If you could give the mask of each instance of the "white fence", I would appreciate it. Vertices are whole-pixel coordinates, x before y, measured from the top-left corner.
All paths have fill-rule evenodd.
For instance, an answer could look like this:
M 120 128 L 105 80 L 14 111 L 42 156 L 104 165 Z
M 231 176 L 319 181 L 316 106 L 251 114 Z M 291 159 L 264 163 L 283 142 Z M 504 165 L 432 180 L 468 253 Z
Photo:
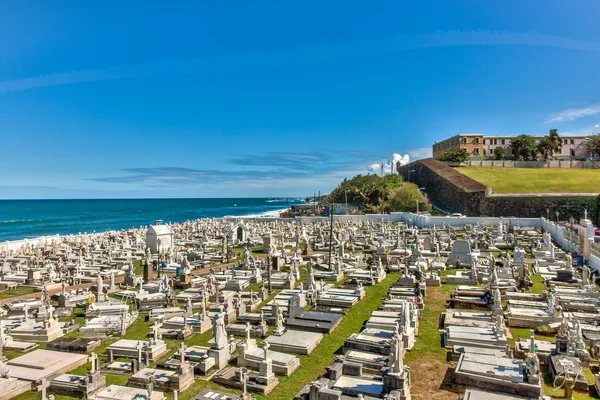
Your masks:
M 406 212 L 407 213 L 392 213 L 400 220 L 422 228 L 426 227 L 461 226 L 478 223 L 485 226 L 497 225 L 501 222 L 506 225 L 507 224 L 519 225 L 523 227 L 539 227 L 550 233 L 553 239 L 563 250 L 583 255 L 588 265 L 594 270 L 600 271 L 600 245 L 594 243 L 593 238 L 593 228 L 588 232 L 584 234 L 584 239 L 578 234 L 571 229 L 557 224 L 544 218 L 514 218 L 472 217 L 437 217 Z
M 359 221 L 363 222 L 372 221 L 377 221 L 396 222 L 401 221 L 400 216 L 396 215 L 401 213 L 392 213 L 390 214 L 377 214 L 355 215 L 334 215 L 333 217 L 334 221 Z M 331 217 L 322 217 L 319 216 L 315 217 L 295 217 L 295 220 L 302 222 L 318 222 L 329 221 Z
M 495 217 L 462 217 L 440 216 L 433 216 L 408 212 L 392 213 L 390 214 L 396 216 L 396 220 L 404 221 L 421 228 L 428 227 L 459 226 L 480 224 L 486 226 L 492 226 L 501 223 L 505 225 L 511 224 L 514 225 L 536 227 L 541 226 L 541 222 L 540 218 L 517 218 Z
M 600 161 L 584 160 L 586 161 L 570 160 L 559 160 L 537 161 L 525 161 L 503 160 L 469 160 L 463 163 L 449 162 L 444 163 L 452 167 L 467 166 L 488 167 L 511 168 L 569 168 L 592 169 L 600 168 Z

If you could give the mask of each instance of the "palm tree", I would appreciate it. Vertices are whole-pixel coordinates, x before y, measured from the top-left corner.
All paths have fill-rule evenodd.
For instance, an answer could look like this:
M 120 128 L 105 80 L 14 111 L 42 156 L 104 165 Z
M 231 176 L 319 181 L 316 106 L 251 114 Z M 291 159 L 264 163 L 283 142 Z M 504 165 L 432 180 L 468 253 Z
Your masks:
M 556 129 L 550 129 L 548 136 L 547 136 L 549 140 L 552 145 L 551 149 L 553 154 L 560 153 L 562 148 L 563 140 L 558 134 L 558 130 Z
M 307 196 L 306 198 L 305 196 L 305 200 L 304 198 L 306 204 L 309 204 L 311 202 L 311 198 Z

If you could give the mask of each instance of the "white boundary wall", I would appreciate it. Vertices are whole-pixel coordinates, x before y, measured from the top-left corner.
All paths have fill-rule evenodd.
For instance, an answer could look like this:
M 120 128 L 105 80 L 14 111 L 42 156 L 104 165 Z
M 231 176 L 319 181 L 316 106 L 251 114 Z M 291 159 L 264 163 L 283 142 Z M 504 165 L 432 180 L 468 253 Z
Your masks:
M 396 212 L 388 214 L 346 215 L 334 215 L 334 221 L 359 221 L 366 222 L 371 221 L 406 222 L 421 228 L 430 227 L 459 226 L 480 224 L 486 226 L 498 225 L 501 221 L 505 225 L 509 224 L 527 227 L 540 227 L 549 232 L 556 243 L 564 250 L 572 252 L 576 246 L 569 240 L 570 234 L 567 229 L 543 218 L 514 218 L 492 217 L 461 217 L 433 216 L 408 212 Z M 244 220 L 248 221 L 311 222 L 327 222 L 330 217 L 298 217 L 294 219 L 272 218 L 258 218 L 254 217 L 246 218 L 224 218 L 224 220 L 235 221 Z M 590 244 L 590 240 L 583 250 L 585 258 L 591 268 L 600 271 L 600 258 L 591 253 L 593 237 Z M 8 241 L 10 250 L 16 250 L 24 244 L 25 240 Z M 40 238 L 26 239 L 31 245 L 35 245 Z M 53 236 L 44 236 L 49 239 L 56 238 L 57 234 Z M 0 242 L 0 247 L 4 246 L 8 242 Z

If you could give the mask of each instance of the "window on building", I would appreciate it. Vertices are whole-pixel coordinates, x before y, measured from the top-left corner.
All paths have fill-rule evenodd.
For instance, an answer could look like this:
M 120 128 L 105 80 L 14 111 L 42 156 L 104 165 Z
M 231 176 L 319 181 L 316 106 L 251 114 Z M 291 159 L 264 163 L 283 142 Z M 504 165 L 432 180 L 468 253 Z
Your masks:
M 570 149 L 570 154 L 573 158 L 575 155 L 575 149 L 571 148 L 573 149 Z
M 479 144 L 479 138 L 476 137 L 474 140 L 474 144 Z
M 486 152 L 487 153 L 485 148 L 484 150 L 483 148 L 483 155 L 486 156 Z
M 474 154 L 479 155 L 479 148 L 475 148 L 474 150 Z
M 497 145 L 497 139 L 494 139 L 493 141 L 494 143 L 492 144 Z
M 570 144 L 574 145 L 572 144 L 574 144 L 574 139 L 570 139 Z
M 505 139 L 502 139 L 501 142 L 502 145 L 505 145 Z
M 462 138 L 462 144 L 466 144 L 467 143 L 467 139 L 466 138 Z

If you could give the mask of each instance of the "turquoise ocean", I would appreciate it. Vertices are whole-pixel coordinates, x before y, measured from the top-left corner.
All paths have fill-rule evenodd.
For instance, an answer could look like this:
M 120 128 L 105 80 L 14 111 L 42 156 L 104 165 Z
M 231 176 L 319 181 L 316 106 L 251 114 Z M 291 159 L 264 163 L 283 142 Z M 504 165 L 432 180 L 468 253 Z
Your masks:
M 126 229 L 149 225 L 159 218 L 165 222 L 180 222 L 201 218 L 210 218 L 230 216 L 270 216 L 277 217 L 279 212 L 292 205 L 303 203 L 305 201 L 295 198 L 218 198 L 210 199 L 93 199 L 61 200 L 0 200 L 0 242 L 60 234 L 64 235 Z

